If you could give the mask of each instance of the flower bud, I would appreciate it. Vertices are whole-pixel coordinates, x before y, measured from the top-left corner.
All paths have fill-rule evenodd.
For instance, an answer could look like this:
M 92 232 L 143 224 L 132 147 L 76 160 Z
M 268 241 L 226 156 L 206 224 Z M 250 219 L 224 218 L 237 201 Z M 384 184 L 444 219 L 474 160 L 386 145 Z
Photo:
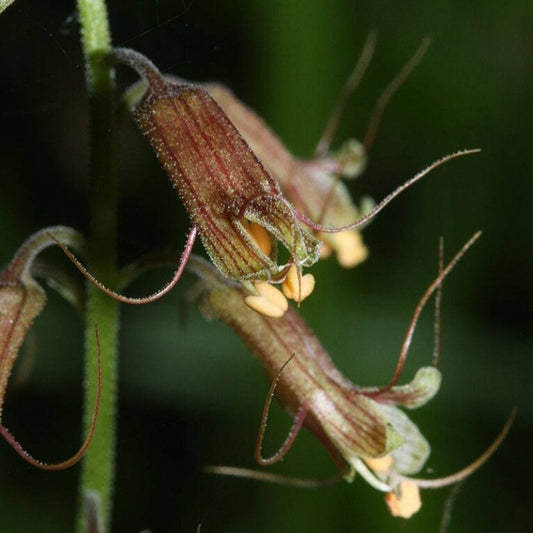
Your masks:
M 35 282 L 25 285 L 18 281 L 12 281 L 4 277 L 5 272 L 0 275 L 0 337 L 1 341 L 0 366 L 0 416 L 7 385 L 14 362 L 27 332 L 36 316 L 40 313 L 44 306 L 46 298 L 43 290 Z
M 50 232 L 71 246 L 79 248 L 83 239 L 77 231 L 66 227 L 58 226 L 44 229 L 30 237 L 20 248 L 7 268 L 0 273 L 0 418 L 7 385 L 14 363 L 27 332 L 38 314 L 42 311 L 46 301 L 46 296 L 43 290 L 32 277 L 31 272 L 32 263 L 36 256 L 46 247 L 55 244 L 54 240 L 50 237 Z
M 31 271 L 35 257 L 45 248 L 56 243 L 57 239 L 81 252 L 83 246 L 83 237 L 76 231 L 68 227 L 56 226 L 41 230 L 27 239 L 17 252 L 9 265 L 0 274 L 0 433 L 21 457 L 32 465 L 45 470 L 60 470 L 70 467 L 81 459 L 88 448 L 95 430 L 100 398 L 100 358 L 98 334 L 96 329 L 96 337 L 98 349 L 98 375 L 96 401 L 88 434 L 78 451 L 67 460 L 50 464 L 40 462 L 26 452 L 2 423 L 2 410 L 8 382 L 14 363 L 27 333 L 35 318 L 42 310 L 46 301 L 45 292 L 33 278 Z

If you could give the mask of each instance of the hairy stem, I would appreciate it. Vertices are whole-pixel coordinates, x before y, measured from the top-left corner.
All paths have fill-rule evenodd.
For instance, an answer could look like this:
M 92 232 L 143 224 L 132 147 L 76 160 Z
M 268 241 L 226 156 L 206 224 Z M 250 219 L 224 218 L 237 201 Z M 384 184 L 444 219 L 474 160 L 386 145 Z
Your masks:
M 77 0 L 80 18 L 82 47 L 85 55 L 87 88 L 89 97 L 90 127 L 90 231 L 88 263 L 90 269 L 106 286 L 115 287 L 117 277 L 116 264 L 117 203 L 118 181 L 116 167 L 116 145 L 114 95 L 114 73 L 105 60 L 111 48 L 111 42 L 105 0 Z M 89 495 L 95 503 L 103 532 L 110 529 L 112 506 L 115 456 L 116 408 L 119 304 L 89 284 L 86 319 L 85 424 L 89 424 L 96 388 L 93 375 L 97 356 L 97 348 L 94 337 L 94 326 L 98 325 L 102 354 L 102 379 L 100 412 L 94 439 L 83 461 L 80 485 L 80 508 L 78 514 L 77 531 L 82 532 L 86 531 L 84 503 Z

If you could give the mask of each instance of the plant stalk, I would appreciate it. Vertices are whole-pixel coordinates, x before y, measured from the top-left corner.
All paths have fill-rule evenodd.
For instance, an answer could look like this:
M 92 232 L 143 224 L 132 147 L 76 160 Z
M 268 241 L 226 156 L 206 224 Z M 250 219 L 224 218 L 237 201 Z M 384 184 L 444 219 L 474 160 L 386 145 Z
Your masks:
M 117 281 L 116 254 L 118 178 L 117 174 L 114 81 L 114 72 L 106 62 L 106 57 L 111 48 L 111 41 L 105 0 L 78 0 L 77 5 L 80 17 L 81 41 L 86 63 L 86 82 L 89 98 L 90 132 L 90 232 L 87 262 L 90 271 L 107 286 L 114 287 Z M 80 503 L 76 528 L 79 533 L 87 531 L 87 514 L 91 515 L 89 521 L 100 523 L 93 529 L 102 533 L 110 530 L 112 509 L 115 460 L 116 417 L 119 304 L 89 284 L 87 288 L 85 378 L 84 425 L 87 430 L 95 400 L 96 386 L 94 369 L 97 363 L 97 347 L 95 335 L 95 325 L 98 329 L 102 356 L 102 376 L 100 409 L 95 435 L 83 462 L 80 483 Z

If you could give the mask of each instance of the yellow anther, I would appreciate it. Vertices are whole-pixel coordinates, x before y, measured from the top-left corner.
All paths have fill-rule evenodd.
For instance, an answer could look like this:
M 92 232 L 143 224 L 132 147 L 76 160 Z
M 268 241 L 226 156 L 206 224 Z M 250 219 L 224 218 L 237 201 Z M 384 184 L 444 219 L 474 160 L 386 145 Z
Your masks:
M 313 275 L 308 273 L 302 276 L 300 280 L 298 278 L 298 272 L 295 266 L 293 264 L 289 269 L 286 278 L 282 284 L 283 293 L 287 298 L 292 299 L 299 303 L 307 297 L 313 292 L 315 284 L 315 279 Z
M 248 230 L 250 234 L 261 250 L 266 256 L 270 256 L 272 245 L 270 237 L 268 233 L 264 227 L 254 222 L 251 222 Z
M 363 459 L 369 468 L 378 473 L 384 473 L 388 471 L 392 465 L 393 461 L 393 457 L 391 455 L 387 455 L 382 457 L 377 458 L 373 458 Z
M 365 260 L 368 255 L 368 250 L 362 240 L 361 234 L 355 230 L 351 230 L 332 234 L 328 234 L 325 238 L 329 246 L 335 250 L 339 264 L 345 268 L 352 268 Z
M 242 218 L 241 221 L 242 225 L 247 232 L 256 244 L 265 255 L 270 256 L 272 245 L 270 237 L 268 233 L 263 226 L 259 224 L 254 222 L 250 222 L 246 219 Z
M 420 509 L 422 505 L 418 486 L 412 481 L 402 481 L 399 486 L 399 493 L 391 492 L 386 494 L 385 499 L 390 511 L 393 516 L 405 518 L 409 518 L 416 513 Z
M 329 258 L 333 254 L 333 250 L 331 246 L 325 242 L 323 240 L 320 250 L 320 258 L 323 259 Z
M 278 318 L 284 315 L 288 308 L 288 303 L 282 292 L 272 285 L 270 283 L 261 281 L 254 284 L 255 288 L 259 295 L 250 295 L 245 297 L 245 302 L 247 306 L 259 313 L 268 317 Z

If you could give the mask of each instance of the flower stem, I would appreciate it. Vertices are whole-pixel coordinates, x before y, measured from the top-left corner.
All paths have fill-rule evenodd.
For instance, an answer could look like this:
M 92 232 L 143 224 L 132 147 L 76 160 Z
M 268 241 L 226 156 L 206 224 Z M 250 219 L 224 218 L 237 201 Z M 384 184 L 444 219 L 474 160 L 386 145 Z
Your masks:
M 77 0 L 80 19 L 82 47 L 85 55 L 87 88 L 89 97 L 90 129 L 90 231 L 88 265 L 91 271 L 109 287 L 115 286 L 117 277 L 116 262 L 117 205 L 118 179 L 116 167 L 116 142 L 113 71 L 106 61 L 106 57 L 111 48 L 111 41 L 105 0 Z M 76 529 L 81 533 L 86 531 L 86 505 L 90 502 L 91 513 L 101 524 L 99 531 L 109 531 L 111 518 L 115 459 L 116 404 L 119 312 L 119 304 L 89 284 L 87 293 L 85 379 L 85 426 L 89 423 L 96 390 L 94 371 L 97 361 L 97 347 L 93 328 L 98 325 L 102 355 L 102 378 L 100 412 L 94 438 L 83 462 L 80 483 L 80 504 Z

